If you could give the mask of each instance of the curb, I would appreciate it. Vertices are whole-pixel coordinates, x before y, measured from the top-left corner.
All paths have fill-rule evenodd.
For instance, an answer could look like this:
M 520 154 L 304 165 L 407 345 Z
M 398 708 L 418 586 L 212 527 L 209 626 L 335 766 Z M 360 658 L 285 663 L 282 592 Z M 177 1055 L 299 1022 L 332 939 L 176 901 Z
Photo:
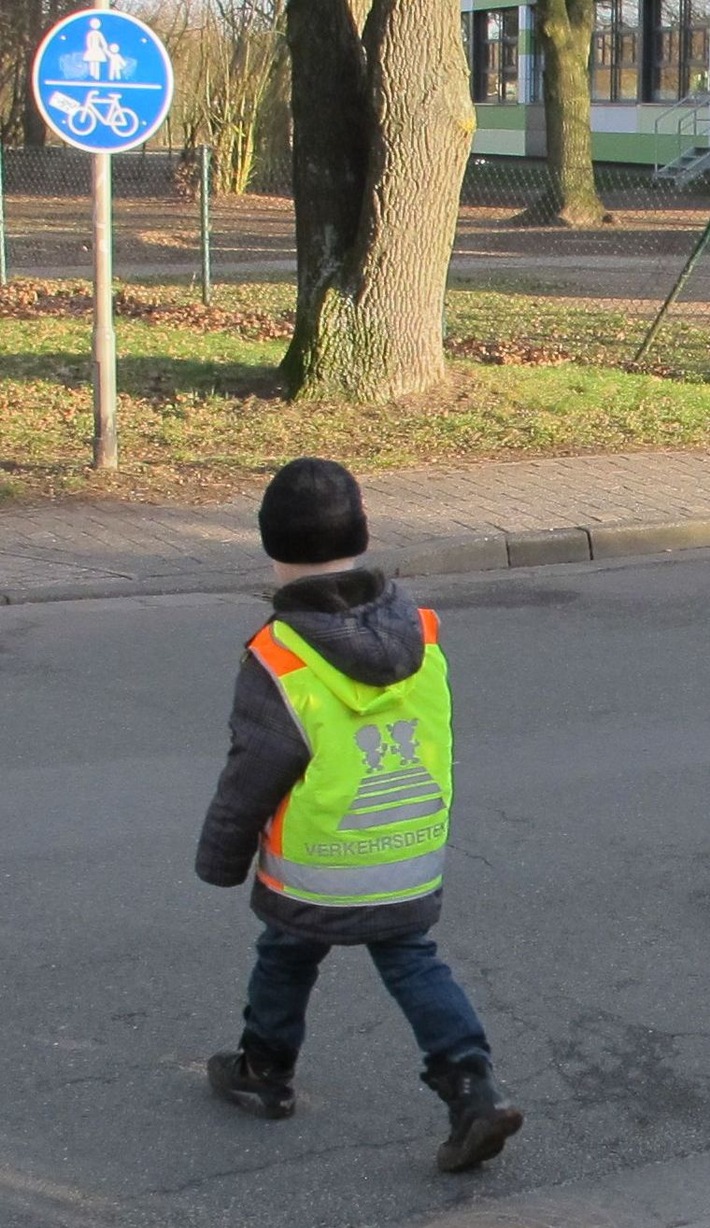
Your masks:
M 390 563 L 392 574 L 404 577 L 457 573 L 461 572 L 599 561 L 616 558 L 663 554 L 667 552 L 710 547 L 710 520 L 689 520 L 673 522 L 636 522 L 569 528 L 488 534 L 472 534 L 459 538 L 448 538 L 402 549 L 383 556 Z
M 461 536 L 433 539 L 418 545 L 371 551 L 366 560 L 394 577 L 409 578 L 589 562 L 654 555 L 710 547 L 710 520 L 688 520 L 672 522 L 636 522 L 519 532 L 474 532 Z M 49 585 L 0 590 L 0 606 L 120 597 L 176 595 L 194 593 L 263 595 L 272 587 L 267 566 L 243 572 L 235 570 L 154 577 L 110 579 L 83 584 Z

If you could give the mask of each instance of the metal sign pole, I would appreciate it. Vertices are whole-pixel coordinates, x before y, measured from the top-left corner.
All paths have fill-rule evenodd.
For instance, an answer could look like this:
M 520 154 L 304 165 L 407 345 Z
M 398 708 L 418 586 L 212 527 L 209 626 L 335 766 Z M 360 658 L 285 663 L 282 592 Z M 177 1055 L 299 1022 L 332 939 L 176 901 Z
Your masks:
M 3 165 L 3 148 L 2 141 L 0 138 L 0 286 L 5 286 L 7 283 L 7 261 L 5 227 L 4 200 Z
M 93 153 L 92 158 L 93 229 L 94 298 L 93 345 L 94 466 L 98 469 L 117 469 L 116 390 L 115 332 L 113 322 L 112 261 L 112 198 L 111 153 Z M 109 10 L 111 0 L 95 0 L 94 8 Z
M 93 378 L 94 434 L 93 446 L 94 466 L 98 469 L 118 469 L 116 417 L 116 371 L 115 334 L 113 321 L 112 262 L 112 218 L 111 153 L 94 153 L 93 158 L 93 240 L 94 274 Z

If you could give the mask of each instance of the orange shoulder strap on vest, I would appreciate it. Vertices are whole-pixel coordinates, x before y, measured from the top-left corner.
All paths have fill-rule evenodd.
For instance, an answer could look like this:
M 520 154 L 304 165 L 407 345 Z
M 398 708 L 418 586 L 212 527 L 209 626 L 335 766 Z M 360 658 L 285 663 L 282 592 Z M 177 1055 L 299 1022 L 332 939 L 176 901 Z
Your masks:
M 248 642 L 248 647 L 267 669 L 277 677 L 281 677 L 296 670 L 304 667 L 304 662 L 293 652 L 276 641 L 271 627 L 268 623 Z
M 436 644 L 438 641 L 439 623 L 439 617 L 433 609 L 420 608 L 419 612 L 425 644 Z
M 279 643 L 275 638 L 270 624 L 266 624 L 249 642 L 248 647 L 269 671 L 277 677 L 281 677 L 305 666 L 303 660 L 289 649 Z M 434 644 L 438 643 L 439 617 L 433 609 L 419 608 L 419 615 L 425 644 Z

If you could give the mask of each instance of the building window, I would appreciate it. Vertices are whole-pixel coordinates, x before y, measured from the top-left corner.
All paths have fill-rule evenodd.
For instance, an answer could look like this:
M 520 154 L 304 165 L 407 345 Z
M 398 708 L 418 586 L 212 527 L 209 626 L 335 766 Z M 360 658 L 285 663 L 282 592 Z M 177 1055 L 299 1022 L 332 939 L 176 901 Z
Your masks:
M 466 39 L 466 22 L 464 28 L 472 82 L 472 96 L 476 102 L 502 103 L 518 101 L 518 8 L 514 7 L 464 14 L 472 19 L 468 24 L 468 35 Z
M 544 58 L 541 52 L 540 43 L 537 32 L 537 7 L 529 7 L 527 11 L 527 21 L 529 25 L 529 41 L 530 51 L 528 71 L 529 75 L 528 92 L 530 101 L 535 103 L 543 101 L 543 76 Z
M 638 0 L 597 0 L 595 7 L 595 28 L 592 41 L 591 72 L 592 100 L 605 102 L 636 101 L 638 94 L 639 53 Z
M 690 13 L 691 21 L 689 29 L 688 62 L 688 87 L 691 92 L 704 92 L 708 90 L 709 82 L 710 58 L 710 4 L 690 4 Z
M 647 40 L 652 50 L 645 92 L 646 99 L 655 102 L 671 102 L 691 94 L 705 91 L 708 87 L 708 71 L 710 52 L 710 0 L 656 0 L 650 7 L 650 27 Z

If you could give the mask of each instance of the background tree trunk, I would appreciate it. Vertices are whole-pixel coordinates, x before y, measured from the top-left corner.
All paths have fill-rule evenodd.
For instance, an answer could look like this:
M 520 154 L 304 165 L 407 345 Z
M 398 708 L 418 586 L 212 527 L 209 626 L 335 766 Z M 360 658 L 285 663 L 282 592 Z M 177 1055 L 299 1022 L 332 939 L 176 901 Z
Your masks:
M 24 79 L 24 96 L 22 118 L 22 128 L 23 144 L 27 147 L 40 148 L 46 146 L 47 128 L 44 120 L 39 112 L 35 102 L 32 86 L 32 69 L 34 54 L 28 57 Z
M 556 219 L 570 226 L 592 226 L 611 219 L 597 193 L 594 176 L 591 140 L 591 107 L 588 65 L 594 21 L 594 0 L 538 0 L 538 28 L 545 58 L 544 93 L 548 163 L 553 181 L 551 192 L 527 212 L 538 221 Z
M 288 35 L 293 67 L 294 179 L 298 257 L 298 303 L 295 333 L 283 365 L 291 394 L 310 397 L 346 396 L 355 400 L 381 402 L 409 392 L 426 390 L 444 376 L 442 325 L 445 284 L 457 218 L 460 188 L 475 126 L 461 38 L 459 0 L 373 0 L 360 41 L 349 0 L 289 0 Z
M 346 0 L 289 0 L 287 34 L 292 62 L 293 170 L 296 228 L 298 287 L 296 322 L 293 338 L 283 364 L 291 392 L 296 393 L 304 383 L 318 329 L 319 312 L 326 289 L 338 275 L 357 237 L 366 180 L 367 160 L 366 83 L 364 53 Z
M 31 84 L 31 74 L 34 57 L 42 37 L 53 23 L 67 12 L 81 7 L 72 0 L 0 0 L 0 134 L 8 143 L 23 143 L 29 146 L 43 146 L 46 142 L 47 128 L 35 104 Z
M 373 0 L 349 0 L 349 5 L 358 33 L 362 32 L 365 22 L 373 3 Z

